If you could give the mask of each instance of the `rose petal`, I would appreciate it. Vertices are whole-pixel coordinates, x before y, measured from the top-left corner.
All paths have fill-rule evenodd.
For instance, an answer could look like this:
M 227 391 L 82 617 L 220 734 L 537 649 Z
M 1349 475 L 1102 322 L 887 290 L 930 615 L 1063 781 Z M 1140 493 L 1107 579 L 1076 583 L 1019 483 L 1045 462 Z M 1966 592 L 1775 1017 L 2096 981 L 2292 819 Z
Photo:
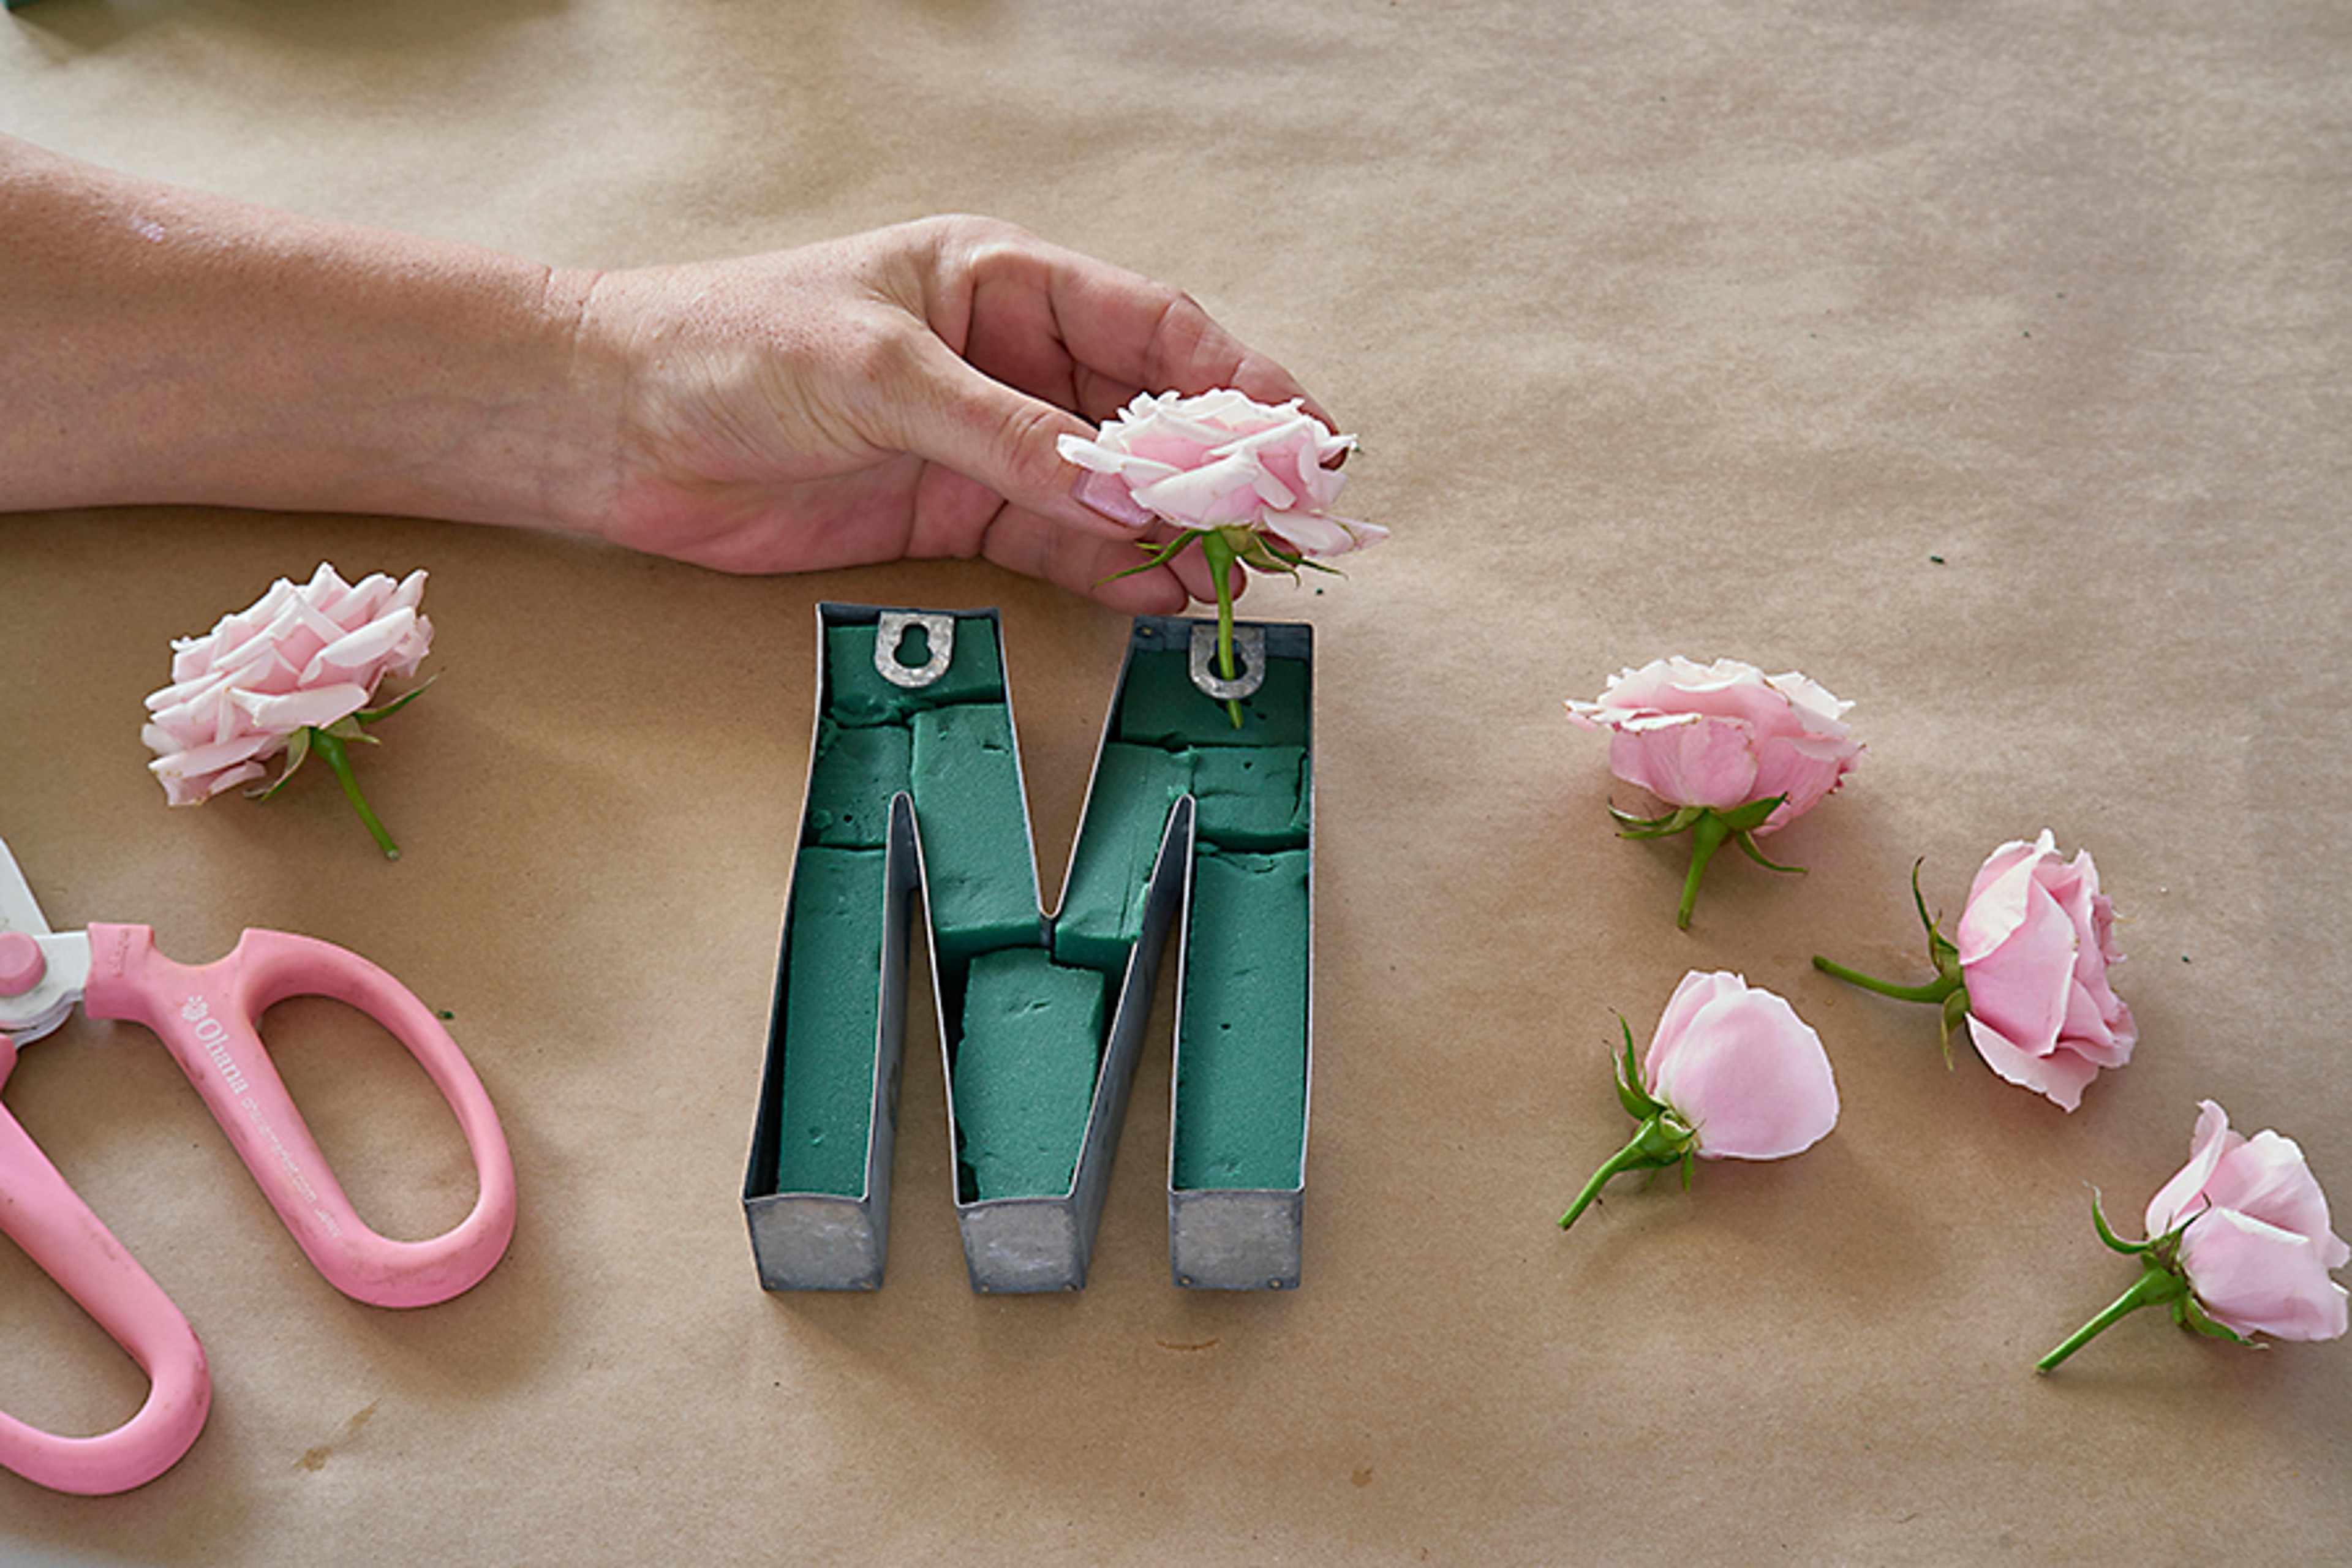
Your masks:
M 2188 1162 L 2151 1199 L 2145 1215 L 2146 1234 L 2152 1238 L 2167 1235 L 2200 1205 L 2199 1195 L 2227 1152 L 2243 1140 L 2230 1130 L 2226 1112 L 2214 1100 L 2200 1100 Z
M 2328 1278 L 2327 1266 L 2311 1237 L 2218 1206 L 2190 1219 L 2182 1239 L 2179 1259 L 2198 1300 L 2217 1321 L 2242 1334 L 2266 1333 L 2282 1340 L 2310 1341 L 2340 1337 L 2348 1329 L 2347 1291 Z
M 2267 1130 L 2226 1147 L 2198 1194 L 2219 1207 L 2241 1213 L 2252 1219 L 2287 1229 L 2312 1240 L 2329 1268 L 2352 1261 L 2352 1249 L 2332 1232 L 2327 1202 L 2298 1144 L 2274 1131 Z
M 1746 732 L 1737 725 L 1695 715 L 1634 721 L 1612 737 L 1611 769 L 1618 776 L 1674 805 L 1731 808 L 1755 797 L 1756 760 Z
M 2043 1056 L 2055 1047 L 2066 1012 L 2068 984 L 2074 973 L 2078 937 L 2062 908 L 2020 867 L 1971 896 L 1953 938 L 1966 980 L 1970 1013 L 1987 1021 L 2019 1049 Z
M 1972 1043 L 1988 1067 L 2007 1081 L 2042 1094 L 2069 1112 L 2078 1108 L 2083 1091 L 2096 1076 L 2097 1065 L 2068 1049 L 2038 1054 L 2023 1049 L 1971 1012 L 1967 1020 Z
M 238 692 L 233 699 L 236 706 L 250 716 L 254 729 L 282 738 L 305 726 L 324 727 L 364 707 L 368 696 L 367 688 L 352 684 L 324 686 L 283 695 Z
M 1777 1159 L 1795 1154 L 1817 1142 L 1835 1126 L 1838 1100 L 1830 1065 L 1817 1036 L 1782 997 L 1748 985 L 1738 975 L 1718 973 L 1694 985 L 1687 976 L 1662 1021 L 1644 1068 L 1654 1093 L 1681 1114 L 1698 1132 L 1698 1154 L 1707 1158 Z

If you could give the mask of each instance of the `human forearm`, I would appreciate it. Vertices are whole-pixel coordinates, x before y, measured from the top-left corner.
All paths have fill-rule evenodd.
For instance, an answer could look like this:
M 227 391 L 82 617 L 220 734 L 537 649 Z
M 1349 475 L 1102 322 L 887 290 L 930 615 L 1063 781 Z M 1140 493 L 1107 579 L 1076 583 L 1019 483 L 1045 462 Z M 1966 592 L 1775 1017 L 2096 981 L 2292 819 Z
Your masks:
M 619 380 L 614 368 L 580 362 L 572 329 L 589 280 L 478 248 L 298 217 L 99 170 L 0 136 L 0 510 L 171 501 L 289 510 L 369 510 L 479 521 L 592 526 L 614 482 L 609 435 Z

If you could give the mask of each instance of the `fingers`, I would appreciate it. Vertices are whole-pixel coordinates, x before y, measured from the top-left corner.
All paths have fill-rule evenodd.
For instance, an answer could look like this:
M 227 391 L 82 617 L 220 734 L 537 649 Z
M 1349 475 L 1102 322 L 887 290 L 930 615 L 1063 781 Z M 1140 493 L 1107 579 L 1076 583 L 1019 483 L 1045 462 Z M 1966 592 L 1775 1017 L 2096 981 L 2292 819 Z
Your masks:
M 1007 385 L 971 365 L 929 331 L 909 331 L 894 376 L 901 384 L 882 395 L 883 443 L 959 472 L 1017 508 L 1099 539 L 1129 540 L 1150 517 L 1119 489 L 1108 489 L 1060 456 L 1056 442 L 1061 435 L 1092 437 L 1092 426 L 1067 411 Z
M 1127 614 L 1174 615 L 1182 611 L 1191 601 L 1190 591 L 1179 575 L 1166 565 L 1135 573 L 1130 571 L 1149 558 L 1137 541 L 1117 542 L 1070 531 L 1035 515 L 1009 510 L 998 514 L 981 542 L 981 554 L 997 564 L 1084 595 Z
M 1278 403 L 1299 397 L 1307 410 L 1337 429 L 1328 415 L 1287 370 L 1228 332 L 1188 295 L 1136 273 L 1045 242 L 1009 226 L 988 225 L 962 258 L 971 279 L 964 351 L 974 364 L 1101 423 L 1141 391 L 1194 393 L 1232 386 L 1258 401 Z

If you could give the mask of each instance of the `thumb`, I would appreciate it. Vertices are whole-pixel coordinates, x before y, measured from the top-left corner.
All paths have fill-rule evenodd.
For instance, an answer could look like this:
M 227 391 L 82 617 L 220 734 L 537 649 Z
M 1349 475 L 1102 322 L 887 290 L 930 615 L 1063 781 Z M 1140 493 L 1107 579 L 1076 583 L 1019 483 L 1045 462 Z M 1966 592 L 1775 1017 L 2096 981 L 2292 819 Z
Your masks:
M 1128 540 L 1152 520 L 1150 512 L 1136 504 L 1124 485 L 1078 467 L 1061 457 L 1056 441 L 1065 435 L 1091 438 L 1097 432 L 1085 421 L 1048 402 L 1027 395 L 978 371 L 932 334 L 924 333 L 915 348 L 912 381 L 893 412 L 899 446 L 917 457 L 943 465 L 984 486 L 1015 507 L 1099 536 Z

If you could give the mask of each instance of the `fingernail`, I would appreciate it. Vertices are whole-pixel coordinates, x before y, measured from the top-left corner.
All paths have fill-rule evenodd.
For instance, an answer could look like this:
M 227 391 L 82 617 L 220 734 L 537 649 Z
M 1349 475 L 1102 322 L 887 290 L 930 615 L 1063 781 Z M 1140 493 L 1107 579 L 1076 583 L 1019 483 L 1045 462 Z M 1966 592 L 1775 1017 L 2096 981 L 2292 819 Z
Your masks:
M 1139 529 L 1151 521 L 1153 514 L 1135 501 L 1127 485 L 1115 475 L 1084 469 L 1074 489 L 1075 499 L 1090 510 L 1127 528 Z

